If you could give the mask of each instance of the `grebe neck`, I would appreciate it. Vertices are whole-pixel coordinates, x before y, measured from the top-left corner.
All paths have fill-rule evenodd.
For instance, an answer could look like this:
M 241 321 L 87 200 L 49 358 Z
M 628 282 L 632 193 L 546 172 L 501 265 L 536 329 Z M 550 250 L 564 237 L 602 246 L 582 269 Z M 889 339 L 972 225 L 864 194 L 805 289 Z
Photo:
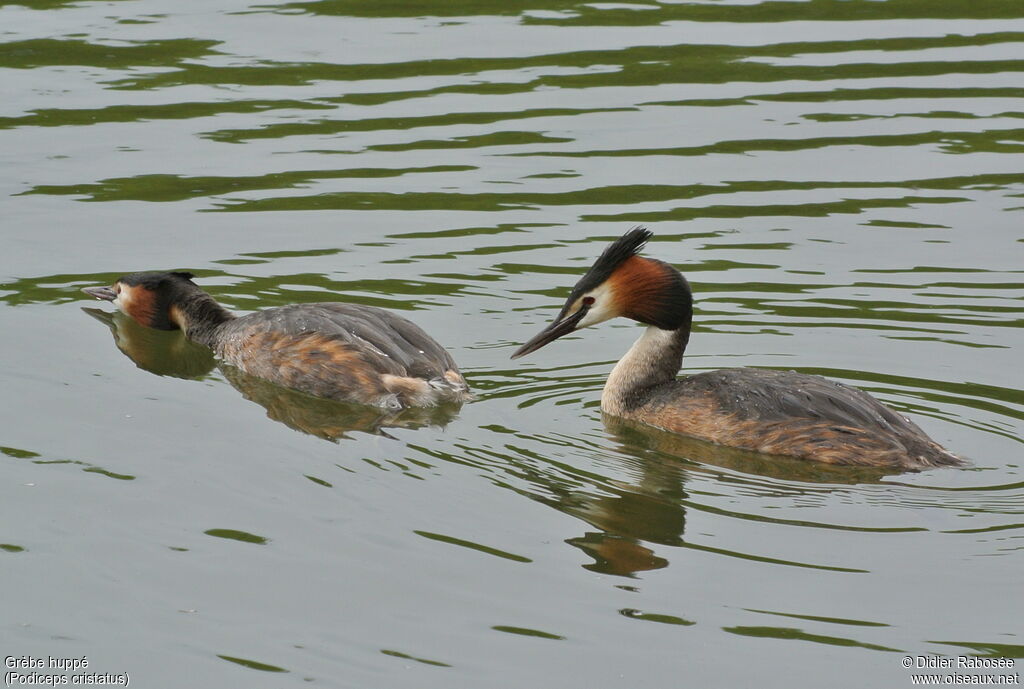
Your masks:
M 652 325 L 647 327 L 641 336 L 615 366 L 609 376 L 602 392 L 601 409 L 610 414 L 621 416 L 640 405 L 648 397 L 644 393 L 654 386 L 674 380 L 682 365 L 682 360 L 689 338 L 690 328 L 688 322 L 685 326 L 672 330 L 662 329 Z
M 171 320 L 181 328 L 188 339 L 212 348 L 217 338 L 217 331 L 225 323 L 233 320 L 237 317 L 222 306 L 210 295 L 200 290 L 196 290 L 175 302 L 170 308 Z

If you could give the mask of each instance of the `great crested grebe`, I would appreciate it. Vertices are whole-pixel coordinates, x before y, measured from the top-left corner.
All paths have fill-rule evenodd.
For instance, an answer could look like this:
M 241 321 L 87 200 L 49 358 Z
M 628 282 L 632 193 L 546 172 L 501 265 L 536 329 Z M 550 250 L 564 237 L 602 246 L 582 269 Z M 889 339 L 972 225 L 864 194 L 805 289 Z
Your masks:
M 394 409 L 427 406 L 470 399 L 469 387 L 449 353 L 415 324 L 388 311 L 376 307 L 332 302 L 287 305 L 236 317 L 191 281 L 194 275 L 186 272 L 141 272 L 122 276 L 112 286 L 83 288 L 88 295 L 111 302 L 141 325 L 164 330 L 182 329 L 187 338 L 212 349 L 219 359 L 249 374 L 318 397 Z
M 718 370 L 677 378 L 691 330 L 693 301 L 689 284 L 679 271 L 667 263 L 637 255 L 653 233 L 638 226 L 610 245 L 576 285 L 555 321 L 516 351 L 511 358 L 524 356 L 569 333 L 620 316 L 648 325 L 645 332 L 613 369 L 602 392 L 601 405 L 603 412 L 722 445 L 838 465 L 919 469 L 962 464 L 961 460 L 930 439 L 917 425 L 859 389 L 816 376 L 794 372 L 746 368 Z

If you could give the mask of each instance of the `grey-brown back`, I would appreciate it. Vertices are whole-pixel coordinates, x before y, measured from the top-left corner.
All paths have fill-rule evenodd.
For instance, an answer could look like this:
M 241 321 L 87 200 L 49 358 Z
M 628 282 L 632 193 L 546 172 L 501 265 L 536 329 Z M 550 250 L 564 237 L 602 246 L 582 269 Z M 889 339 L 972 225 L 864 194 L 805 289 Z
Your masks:
M 296 304 L 273 308 L 247 315 L 225 324 L 220 336 L 222 340 L 236 335 L 277 334 L 296 337 L 314 333 L 338 342 L 348 344 L 362 352 L 366 360 L 376 365 L 380 373 L 385 373 L 429 379 L 440 377 L 448 370 L 459 370 L 448 352 L 414 323 L 391 312 L 379 308 L 354 304 L 327 302 L 323 303 Z
M 862 390 L 815 375 L 763 369 L 739 368 L 699 373 L 652 388 L 636 418 L 669 419 L 674 426 L 694 428 L 693 434 L 724 444 L 801 457 L 808 457 L 840 464 L 889 464 L 912 468 L 960 464 L 960 460 L 933 441 L 914 423 Z
M 292 305 L 264 310 L 223 323 L 214 334 L 212 346 L 222 360 L 251 374 L 316 396 L 393 408 L 428 406 L 446 401 L 463 401 L 470 397 L 465 381 L 449 353 L 415 324 L 393 313 L 374 307 L 341 303 L 313 303 Z

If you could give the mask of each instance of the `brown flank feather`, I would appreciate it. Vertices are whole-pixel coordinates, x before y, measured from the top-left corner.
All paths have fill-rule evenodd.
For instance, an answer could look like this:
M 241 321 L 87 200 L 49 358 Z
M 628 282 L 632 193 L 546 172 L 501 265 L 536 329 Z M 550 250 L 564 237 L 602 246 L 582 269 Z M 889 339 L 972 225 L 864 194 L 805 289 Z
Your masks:
M 348 400 L 369 404 L 389 393 L 374 370 L 367 367 L 358 350 L 350 345 L 314 332 L 296 335 L 271 331 L 253 333 L 250 337 L 228 340 L 216 350 L 224 361 L 248 373 L 285 386 L 320 397 Z

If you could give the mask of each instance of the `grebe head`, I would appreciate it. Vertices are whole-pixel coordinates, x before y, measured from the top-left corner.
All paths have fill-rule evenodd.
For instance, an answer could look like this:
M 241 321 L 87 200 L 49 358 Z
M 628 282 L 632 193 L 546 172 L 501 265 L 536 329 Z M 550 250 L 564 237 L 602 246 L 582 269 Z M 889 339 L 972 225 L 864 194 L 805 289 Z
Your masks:
M 665 330 L 689 329 L 692 317 L 692 294 L 688 283 L 678 270 L 664 262 L 637 255 L 652 235 L 646 228 L 636 227 L 608 246 L 573 289 L 555 321 L 516 351 L 511 358 L 524 356 L 569 333 L 621 316 Z
M 175 307 L 183 303 L 189 297 L 202 291 L 192 282 L 193 274 L 186 272 L 140 272 L 122 276 L 112 286 L 82 288 L 84 292 L 98 299 L 110 301 L 120 310 L 144 326 L 165 330 L 174 330 L 181 328 L 181 320 Z

